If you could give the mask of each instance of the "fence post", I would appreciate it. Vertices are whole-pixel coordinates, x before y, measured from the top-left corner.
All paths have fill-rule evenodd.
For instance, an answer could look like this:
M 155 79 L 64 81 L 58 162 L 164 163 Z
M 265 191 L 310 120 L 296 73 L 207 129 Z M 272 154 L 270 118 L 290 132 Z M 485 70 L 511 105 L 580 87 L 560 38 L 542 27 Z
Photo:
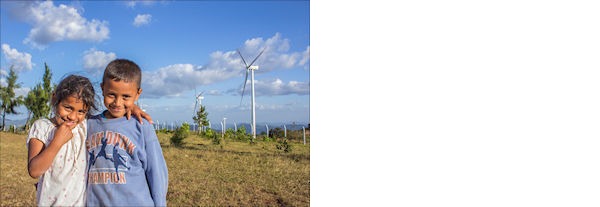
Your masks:
M 220 122 L 221 126 L 222 137 L 224 137 L 224 129 L 223 122 Z
M 305 129 L 305 127 L 301 127 L 303 128 L 303 143 L 305 146 L 306 142 Z
M 267 124 L 265 124 L 266 126 L 266 133 L 268 139 L 269 136 L 269 129 Z

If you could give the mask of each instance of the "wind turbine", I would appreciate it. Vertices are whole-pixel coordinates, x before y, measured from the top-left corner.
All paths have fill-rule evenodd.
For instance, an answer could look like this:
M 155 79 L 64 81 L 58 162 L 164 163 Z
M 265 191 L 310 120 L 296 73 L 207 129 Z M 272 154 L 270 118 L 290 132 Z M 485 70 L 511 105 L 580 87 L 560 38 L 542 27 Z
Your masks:
M 240 51 L 238 49 L 237 51 L 245 65 L 246 73 L 245 80 L 243 84 L 243 89 L 241 98 L 240 102 L 240 106 L 241 104 L 245 90 L 246 83 L 247 83 L 248 76 L 249 70 L 251 73 L 251 84 L 252 100 L 251 104 L 252 110 L 251 116 L 252 114 L 252 123 L 251 130 L 253 135 L 253 139 L 256 139 L 255 114 L 255 100 L 254 79 L 254 70 L 258 70 L 258 66 L 251 65 L 262 55 L 262 54 L 266 48 L 264 48 L 254 59 L 250 64 L 247 64 Z
M 205 98 L 201 95 L 205 92 L 203 91 L 199 94 L 196 95 L 196 89 L 195 91 L 196 100 L 195 104 L 193 116 L 196 116 L 197 114 L 198 105 L 202 106 L 201 103 L 202 99 L 203 99 Z M 203 131 L 204 130 L 203 125 L 200 130 L 201 131 Z M 197 128 L 196 130 L 198 130 Z
M 196 95 L 196 101 L 194 109 L 194 115 L 196 115 L 197 109 L 199 104 L 201 108 L 201 105 L 202 107 L 201 103 L 204 98 L 202 95 L 204 92 L 204 91 L 200 93 L 201 94 Z

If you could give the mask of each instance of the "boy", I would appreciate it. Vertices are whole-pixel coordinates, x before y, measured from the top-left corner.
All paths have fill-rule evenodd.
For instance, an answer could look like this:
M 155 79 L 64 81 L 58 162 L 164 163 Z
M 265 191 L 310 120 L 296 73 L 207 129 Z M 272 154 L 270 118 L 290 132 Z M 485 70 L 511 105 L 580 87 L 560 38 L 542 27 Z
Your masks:
M 101 85 L 103 102 L 107 109 L 100 114 L 88 119 L 88 131 L 86 146 L 89 156 L 87 199 L 87 206 L 166 206 L 166 197 L 168 186 L 168 171 L 157 136 L 152 126 L 146 121 L 142 124 L 135 120 L 127 120 L 124 113 L 134 105 L 142 91 L 141 86 L 141 70 L 137 64 L 129 60 L 123 59 L 116 59 L 109 63 L 105 69 Z

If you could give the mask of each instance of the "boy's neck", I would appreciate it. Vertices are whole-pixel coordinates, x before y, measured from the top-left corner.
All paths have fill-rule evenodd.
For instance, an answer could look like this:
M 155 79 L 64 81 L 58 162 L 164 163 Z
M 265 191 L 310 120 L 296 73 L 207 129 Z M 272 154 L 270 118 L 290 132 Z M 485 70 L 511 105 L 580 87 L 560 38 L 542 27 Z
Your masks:
M 101 117 L 107 119 L 111 119 L 120 118 L 122 117 L 116 117 L 111 114 L 108 110 L 105 110 L 102 114 L 101 112 Z

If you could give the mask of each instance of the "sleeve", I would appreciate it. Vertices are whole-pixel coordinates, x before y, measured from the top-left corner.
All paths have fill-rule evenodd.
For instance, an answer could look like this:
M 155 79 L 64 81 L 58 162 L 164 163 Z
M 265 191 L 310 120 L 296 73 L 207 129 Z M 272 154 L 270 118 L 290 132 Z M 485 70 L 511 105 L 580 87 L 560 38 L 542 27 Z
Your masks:
M 42 119 L 35 121 L 32 125 L 30 130 L 26 141 L 26 145 L 28 146 L 31 139 L 37 139 L 39 140 L 46 145 L 48 141 L 48 131 L 49 127 L 47 123 Z
M 149 187 L 150 192 L 154 201 L 155 206 L 166 206 L 166 198 L 168 187 L 168 169 L 163 155 L 161 146 L 156 134 L 153 128 L 149 123 L 145 122 L 142 135 L 143 135 L 146 143 L 145 147 L 146 159 L 146 167 L 145 171 L 147 180 Z

